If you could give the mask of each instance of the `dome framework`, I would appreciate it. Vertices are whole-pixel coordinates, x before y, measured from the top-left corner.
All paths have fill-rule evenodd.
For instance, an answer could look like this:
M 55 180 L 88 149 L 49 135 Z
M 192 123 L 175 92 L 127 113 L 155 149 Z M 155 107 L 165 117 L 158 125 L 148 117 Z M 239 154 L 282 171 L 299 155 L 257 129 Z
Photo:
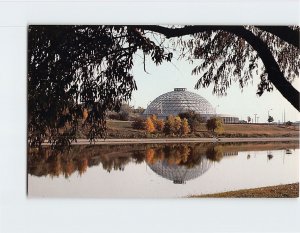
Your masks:
M 156 115 L 160 118 L 164 118 L 170 115 L 176 116 L 180 113 L 188 112 L 189 111 L 193 111 L 197 114 L 201 114 L 201 117 L 208 118 L 216 114 L 215 110 L 211 104 L 207 100 L 201 96 L 192 92 L 186 91 L 186 88 L 175 88 L 174 91 L 168 92 L 161 95 L 151 102 L 147 108 L 144 113 L 145 116 Z

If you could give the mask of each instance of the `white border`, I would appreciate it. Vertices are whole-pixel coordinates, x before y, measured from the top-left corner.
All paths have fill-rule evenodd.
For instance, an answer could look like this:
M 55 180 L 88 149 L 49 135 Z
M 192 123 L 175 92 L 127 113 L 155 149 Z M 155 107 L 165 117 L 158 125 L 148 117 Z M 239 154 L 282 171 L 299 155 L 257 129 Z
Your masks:
M 201 199 L 197 200 L 174 200 L 130 199 L 126 200 L 80 199 L 40 199 L 36 200 L 28 199 L 25 194 L 26 182 L 25 178 L 26 166 L 26 28 L 27 24 L 269 24 L 274 25 L 299 24 L 299 0 L 251 0 L 246 0 L 182 1 L 183 2 L 169 0 L 161 1 L 121 1 L 59 1 L 6 1 L 0 0 L 0 110 L 0 143 L 1 147 L 0 164 L 0 232 L 6 233 L 11 232 L 37 233 L 82 232 L 187 232 L 277 232 L 300 231 L 300 200 L 267 200 L 263 199 L 241 200 L 232 199 L 222 200 Z

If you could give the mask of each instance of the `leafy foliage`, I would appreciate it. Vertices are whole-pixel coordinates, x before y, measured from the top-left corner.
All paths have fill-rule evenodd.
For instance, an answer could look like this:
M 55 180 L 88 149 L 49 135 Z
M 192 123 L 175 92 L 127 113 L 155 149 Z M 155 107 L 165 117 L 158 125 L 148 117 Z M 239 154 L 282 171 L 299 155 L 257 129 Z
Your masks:
M 131 73 L 133 65 L 133 55 L 139 50 L 151 57 L 155 64 L 159 64 L 164 60 L 171 60 L 171 55 L 142 35 L 140 30 L 134 27 L 120 26 L 44 26 L 29 26 L 28 32 L 28 138 L 30 146 L 39 146 L 47 139 L 54 145 L 68 145 L 71 141 L 76 140 L 75 136 L 78 129 L 79 119 L 86 118 L 85 122 L 89 127 L 89 139 L 94 140 L 98 137 L 105 137 L 106 128 L 105 119 L 107 111 L 119 111 L 122 102 L 130 100 L 132 91 L 138 89 Z M 83 109 L 89 109 L 89 114 L 83 116 Z
M 179 113 L 178 116 L 182 119 L 186 118 L 190 127 L 190 130 L 193 132 L 195 132 L 199 126 L 203 121 L 204 120 L 202 120 L 200 115 L 195 113 L 194 111 L 187 111 L 189 112 Z
M 270 123 L 274 121 L 274 118 L 271 116 L 268 117 L 268 122 Z
M 206 125 L 207 129 L 212 131 L 213 132 L 222 133 L 224 131 L 223 124 L 222 120 L 220 118 L 214 117 L 209 119 L 208 118 Z
M 226 95 L 228 89 L 233 82 L 238 82 L 241 89 L 252 82 L 254 76 L 260 77 L 260 81 L 256 94 L 261 95 L 266 91 L 273 91 L 273 85 L 269 79 L 268 74 L 265 67 L 259 65 L 260 61 L 260 56 L 246 40 L 224 30 L 211 30 L 196 34 L 188 39 L 182 39 L 179 41 L 183 56 L 187 56 L 190 62 L 197 64 L 192 71 L 192 74 L 201 76 L 195 86 L 198 90 L 201 87 L 207 87 L 212 84 L 214 85 L 213 92 L 219 95 Z M 295 78 L 299 77 L 299 68 L 300 64 L 299 49 L 276 36 L 255 26 L 245 26 L 245 28 L 254 34 L 258 38 L 262 40 L 268 47 L 278 64 L 286 79 L 291 83 Z M 293 29 L 299 32 L 299 27 L 293 27 Z
M 150 133 L 154 132 L 155 131 L 155 127 L 153 122 L 151 118 L 149 116 L 146 120 L 145 125 L 145 130 Z
M 191 131 L 189 126 L 188 121 L 185 117 L 182 121 L 181 127 L 180 132 L 181 130 L 181 135 L 187 135 Z
M 142 118 L 136 118 L 132 123 L 132 128 L 135 129 L 141 129 L 139 130 L 145 129 L 145 120 Z
M 173 134 L 175 131 L 175 126 L 174 128 L 175 120 L 173 115 L 169 115 L 166 120 L 165 122 L 165 126 L 164 127 L 163 132 L 167 135 Z

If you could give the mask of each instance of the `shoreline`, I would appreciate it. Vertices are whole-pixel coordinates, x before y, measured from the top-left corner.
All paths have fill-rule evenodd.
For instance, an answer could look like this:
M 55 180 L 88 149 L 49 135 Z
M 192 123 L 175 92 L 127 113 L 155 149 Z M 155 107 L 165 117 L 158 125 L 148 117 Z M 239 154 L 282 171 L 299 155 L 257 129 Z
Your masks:
M 233 191 L 224 192 L 212 194 L 196 195 L 188 196 L 191 198 L 299 198 L 299 182 L 297 183 L 288 184 L 272 186 L 248 189 L 244 189 Z
M 220 142 L 262 142 L 295 141 L 299 141 L 299 138 L 293 137 L 258 137 L 256 138 L 155 138 L 157 139 L 149 138 L 144 138 L 138 139 L 134 138 L 132 139 L 128 138 L 120 139 L 121 138 L 115 139 L 99 139 L 94 142 L 91 143 L 88 139 L 77 139 L 77 142 L 72 142 L 71 145 L 88 145 L 123 144 L 148 144 L 171 143 L 184 143 L 211 142 L 215 143 Z M 41 144 L 44 146 L 50 145 L 50 143 L 46 142 L 45 142 Z

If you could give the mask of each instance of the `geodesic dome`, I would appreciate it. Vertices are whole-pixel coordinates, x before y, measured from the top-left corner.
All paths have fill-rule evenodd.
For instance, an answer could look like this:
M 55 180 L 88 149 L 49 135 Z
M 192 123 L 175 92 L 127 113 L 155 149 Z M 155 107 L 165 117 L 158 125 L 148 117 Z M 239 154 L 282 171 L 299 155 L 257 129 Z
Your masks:
M 215 110 L 212 106 L 206 99 L 199 95 L 192 92 L 186 91 L 186 88 L 175 88 L 174 91 L 165 93 L 161 95 L 151 102 L 143 114 L 146 116 L 152 115 L 156 115 L 159 117 L 166 117 L 170 115 L 176 116 L 180 113 L 188 112 L 189 111 L 193 111 L 198 114 L 202 115 L 204 117 L 210 116 L 215 114 Z
M 173 181 L 174 184 L 184 184 L 186 181 L 194 179 L 200 176 L 206 172 L 211 166 L 211 162 L 203 156 L 200 163 L 190 168 L 184 165 L 172 165 L 168 164 L 168 162 L 164 160 L 159 161 L 154 164 L 147 164 L 155 173 L 169 180 Z

